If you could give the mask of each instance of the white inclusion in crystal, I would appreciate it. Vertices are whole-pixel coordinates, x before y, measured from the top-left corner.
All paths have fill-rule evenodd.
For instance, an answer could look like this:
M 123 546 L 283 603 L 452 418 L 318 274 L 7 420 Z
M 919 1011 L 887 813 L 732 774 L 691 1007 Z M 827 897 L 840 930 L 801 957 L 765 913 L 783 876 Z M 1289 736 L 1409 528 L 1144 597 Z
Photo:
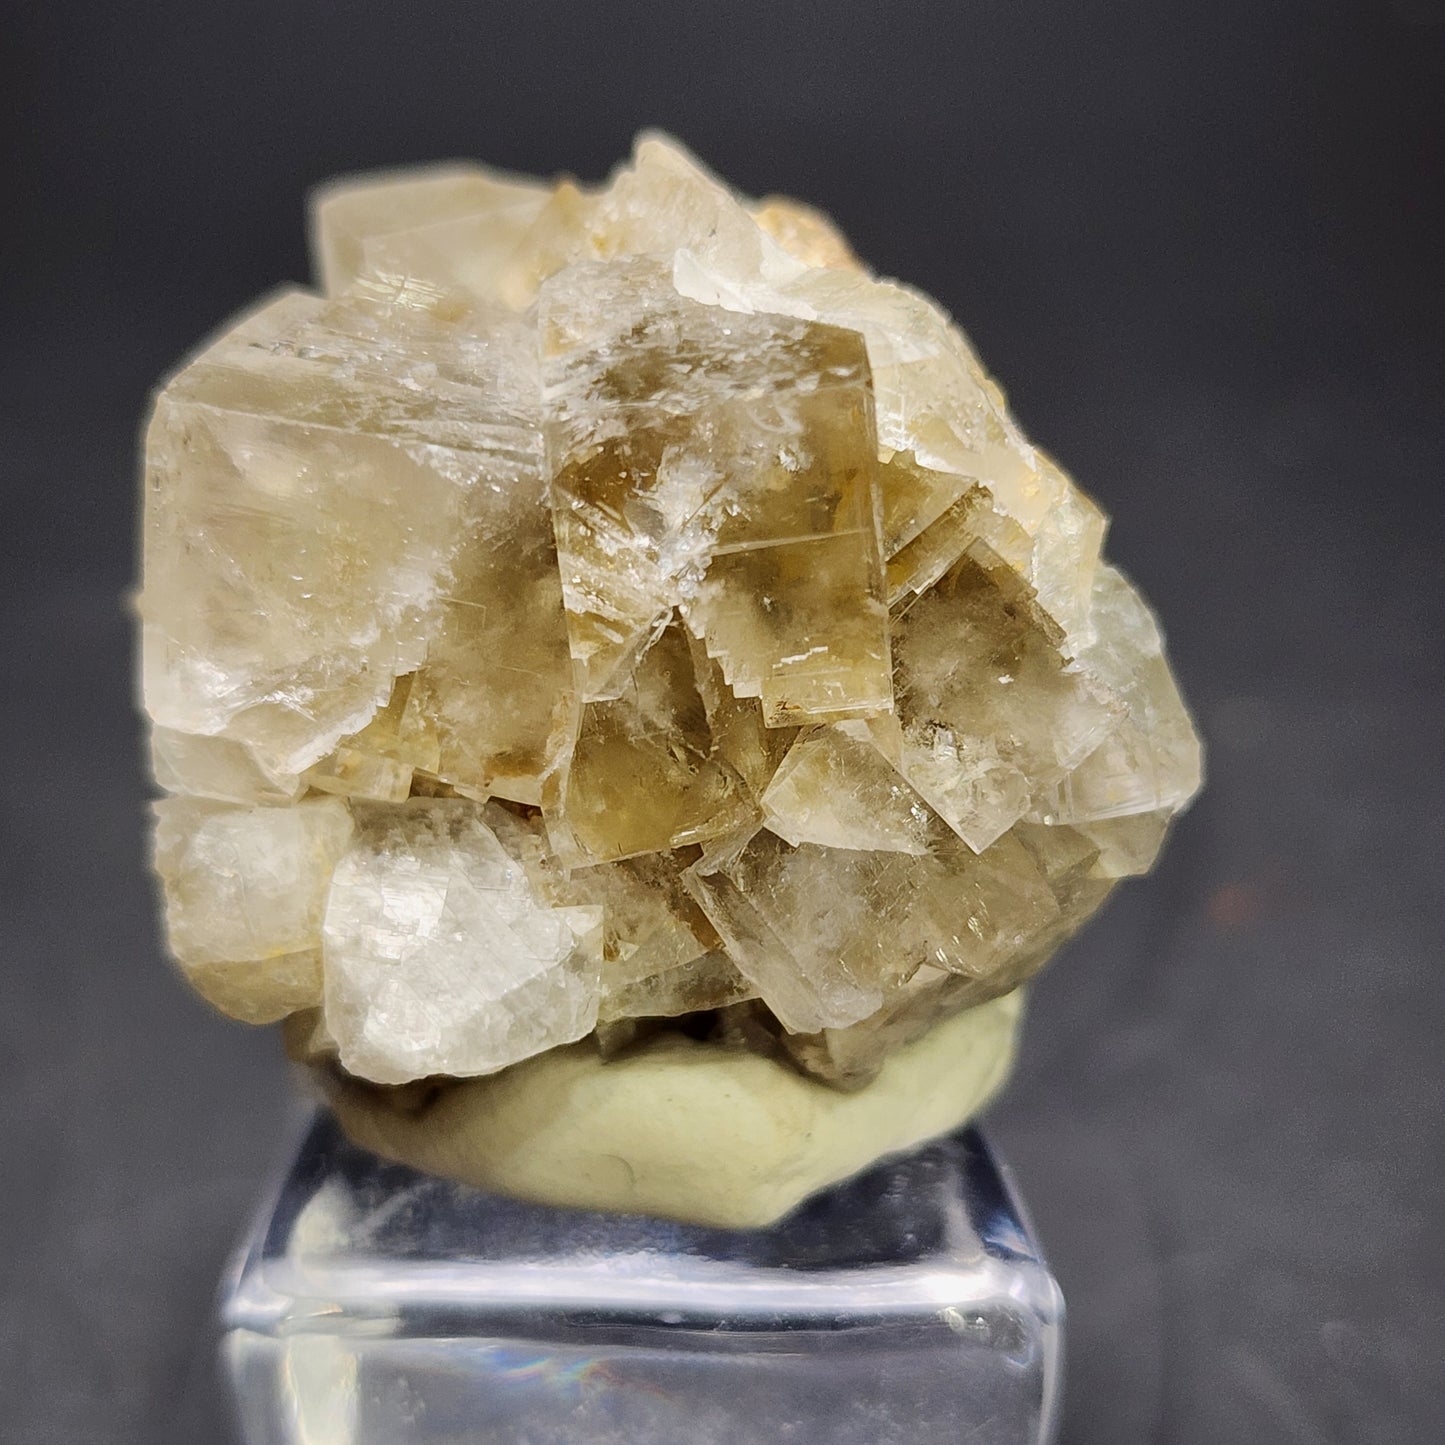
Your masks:
M 599 907 L 550 907 L 535 894 L 519 861 L 507 852 L 483 820 L 483 807 L 468 800 L 414 799 L 402 807 L 357 806 L 358 838 L 334 874 L 323 930 L 326 1023 L 349 1073 L 381 1083 L 399 1083 L 431 1075 L 480 1075 L 587 1034 L 596 1023 L 603 915 Z

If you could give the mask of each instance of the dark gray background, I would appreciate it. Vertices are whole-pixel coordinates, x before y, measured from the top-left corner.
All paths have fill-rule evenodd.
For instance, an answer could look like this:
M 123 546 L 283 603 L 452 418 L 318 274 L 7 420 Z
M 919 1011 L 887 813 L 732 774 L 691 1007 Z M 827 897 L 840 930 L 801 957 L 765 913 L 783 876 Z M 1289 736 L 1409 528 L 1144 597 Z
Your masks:
M 0 42 L 0 171 L 6 244 L 0 276 L 0 1046 L 0 1437 L 29 1445 L 220 1445 L 226 1432 L 206 1335 L 213 1282 L 278 1146 L 292 1093 L 273 1038 L 208 1016 L 160 961 L 142 858 L 142 798 L 123 595 L 132 577 L 133 438 L 149 384 L 196 338 L 263 287 L 304 274 L 301 195 L 314 180 L 360 166 L 470 153 L 518 169 L 602 175 L 642 124 L 666 125 L 747 190 L 792 192 L 831 209 L 873 264 L 936 292 L 965 323 L 1030 429 L 1113 511 L 1112 553 L 1146 587 L 1169 624 L 1178 670 L 1211 745 L 1211 782 L 1154 879 L 1127 888 L 1039 984 L 1020 1072 L 994 1126 L 1024 1185 L 1072 1306 L 1065 1445 L 1435 1445 L 1445 1433 L 1445 1218 L 1442 744 L 1441 260 L 1445 260 L 1445 8 L 1436 0 L 1198 0 L 641 4 L 24 3 L 6 0 Z

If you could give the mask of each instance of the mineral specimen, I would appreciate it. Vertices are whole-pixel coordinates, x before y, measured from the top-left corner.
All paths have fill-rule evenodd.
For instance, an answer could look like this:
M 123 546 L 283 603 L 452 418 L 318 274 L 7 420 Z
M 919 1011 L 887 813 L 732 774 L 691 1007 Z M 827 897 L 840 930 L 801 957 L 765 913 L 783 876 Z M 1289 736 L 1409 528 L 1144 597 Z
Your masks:
M 334 183 L 317 198 L 312 227 L 322 291 L 274 294 L 200 350 L 157 394 L 145 441 L 143 684 L 159 787 L 155 846 L 172 950 L 196 989 L 223 1011 L 254 1022 L 294 1015 L 290 1036 L 356 1087 L 492 1075 L 554 1050 L 618 1070 L 640 1050 L 659 1058 L 746 1052 L 777 1075 L 856 1091 L 943 1020 L 1010 993 L 1095 910 L 1119 878 L 1144 872 L 1200 781 L 1200 750 L 1148 608 L 1101 557 L 1104 516 L 1019 430 L 962 334 L 931 299 L 868 273 L 826 218 L 791 201 L 738 198 L 666 138 L 649 136 L 606 186 L 549 185 L 464 165 Z

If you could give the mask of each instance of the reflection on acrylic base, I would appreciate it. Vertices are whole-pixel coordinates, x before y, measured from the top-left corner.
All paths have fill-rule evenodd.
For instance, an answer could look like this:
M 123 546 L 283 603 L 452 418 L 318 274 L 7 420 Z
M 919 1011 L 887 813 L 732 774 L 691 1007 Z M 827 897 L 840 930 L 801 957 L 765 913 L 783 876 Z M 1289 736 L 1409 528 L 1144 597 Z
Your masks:
M 819 1196 L 770 1229 L 738 1232 L 536 1206 L 498 1198 L 382 1162 L 348 1144 L 326 1117 L 315 1121 L 228 1280 L 223 1300 L 224 1360 L 238 1406 L 243 1445 L 903 1445 L 1042 1445 L 1053 1437 L 1061 1367 L 1062 1301 L 1007 1177 L 982 1137 L 971 1128 L 893 1160 Z

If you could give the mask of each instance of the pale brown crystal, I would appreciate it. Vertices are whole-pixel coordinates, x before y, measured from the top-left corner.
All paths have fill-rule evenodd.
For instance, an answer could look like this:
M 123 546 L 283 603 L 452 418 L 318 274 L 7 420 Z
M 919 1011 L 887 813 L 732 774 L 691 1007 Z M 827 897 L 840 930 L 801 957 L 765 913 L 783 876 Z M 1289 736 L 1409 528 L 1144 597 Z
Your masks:
M 1020 431 L 962 333 L 931 299 L 869 273 L 827 218 L 793 201 L 740 199 L 666 138 L 649 136 L 606 186 L 555 185 L 463 165 L 335 183 L 317 198 L 313 234 L 323 292 L 284 291 L 257 306 L 191 359 L 158 394 L 146 437 L 143 664 L 159 802 L 155 847 L 173 953 L 197 989 L 222 1010 L 253 1022 L 304 1014 L 307 1053 L 378 1084 L 490 1074 L 593 1035 L 608 1058 L 631 1057 L 684 1028 L 697 1047 L 760 1052 L 840 1089 L 859 1089 L 940 1021 L 1015 990 L 1124 878 L 1145 872 L 1200 779 L 1200 749 L 1147 606 L 1102 556 L 1105 517 Z

